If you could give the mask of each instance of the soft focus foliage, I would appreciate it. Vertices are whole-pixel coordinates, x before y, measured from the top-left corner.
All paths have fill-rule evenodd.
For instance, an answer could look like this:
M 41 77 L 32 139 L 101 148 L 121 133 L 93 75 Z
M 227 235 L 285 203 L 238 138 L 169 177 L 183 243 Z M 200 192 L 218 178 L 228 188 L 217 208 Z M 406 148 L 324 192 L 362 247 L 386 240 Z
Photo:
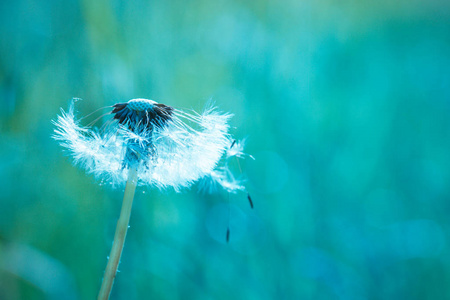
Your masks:
M 256 207 L 251 211 L 244 192 L 230 195 L 222 191 L 212 195 L 188 191 L 178 194 L 149 187 L 138 188 L 122 260 L 111 299 L 431 299 L 450 299 L 450 199 L 450 39 L 450 6 L 448 1 L 155 1 L 16 1 L 0 3 L 0 137 L 0 299 L 93 299 L 97 295 L 120 208 L 123 191 L 100 183 L 74 166 L 52 138 L 52 120 L 72 97 L 81 97 L 80 116 L 104 106 L 141 97 L 160 101 L 176 108 L 201 110 L 210 97 L 224 111 L 233 113 L 231 134 L 247 138 L 246 152 L 256 157 L 230 165 L 236 175 L 241 168 Z M 224 240 L 229 217 L 231 232 L 229 245 Z

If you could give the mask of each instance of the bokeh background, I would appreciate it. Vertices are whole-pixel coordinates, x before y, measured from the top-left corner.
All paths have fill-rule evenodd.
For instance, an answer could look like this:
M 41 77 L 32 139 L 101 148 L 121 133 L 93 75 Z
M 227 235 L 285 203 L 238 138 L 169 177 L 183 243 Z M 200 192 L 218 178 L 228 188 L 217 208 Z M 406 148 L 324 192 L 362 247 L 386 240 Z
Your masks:
M 245 193 L 229 195 L 222 191 L 212 195 L 198 193 L 196 187 L 178 194 L 170 190 L 161 192 L 151 187 L 138 189 L 122 260 L 111 298 L 116 299 L 450 299 L 450 1 L 409 1 L 221 1 L 51 1 L 23 0 L 0 2 L 0 299 L 94 299 L 99 289 L 122 200 L 123 188 L 112 189 L 76 168 L 52 138 L 52 121 L 73 96 L 85 99 L 78 104 L 79 115 L 85 115 L 100 107 L 140 97 L 152 99 L 181 108 L 201 110 L 210 98 L 223 110 L 234 113 L 232 134 L 247 139 L 247 152 L 255 156 L 240 163 L 256 208 L 250 209 Z M 224 240 L 230 211 L 231 242 Z

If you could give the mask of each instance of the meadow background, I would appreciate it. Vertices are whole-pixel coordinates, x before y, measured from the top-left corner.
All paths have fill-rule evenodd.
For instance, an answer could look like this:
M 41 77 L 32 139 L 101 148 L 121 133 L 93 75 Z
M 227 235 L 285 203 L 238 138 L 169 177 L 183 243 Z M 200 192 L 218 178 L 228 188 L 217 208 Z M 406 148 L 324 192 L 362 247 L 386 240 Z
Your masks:
M 137 190 L 128 236 L 111 299 L 450 299 L 450 1 L 329 1 L 203 1 L 51 1 L 21 0 L 0 2 L 0 299 L 94 299 L 99 289 L 120 208 L 124 188 L 105 186 L 73 165 L 60 146 L 50 138 L 54 128 L 51 122 L 72 97 L 79 97 L 79 115 L 86 115 L 97 108 L 139 97 L 152 99 L 181 108 L 201 110 L 210 98 L 223 110 L 234 113 L 232 134 L 247 139 L 247 151 L 256 158 L 241 162 L 255 206 L 251 211 L 245 194 L 227 195 L 224 191 L 211 195 L 198 193 L 196 187 L 178 194 L 170 190 L 162 192 L 150 187 Z M 229 198 L 230 204 L 231 243 L 225 243 Z

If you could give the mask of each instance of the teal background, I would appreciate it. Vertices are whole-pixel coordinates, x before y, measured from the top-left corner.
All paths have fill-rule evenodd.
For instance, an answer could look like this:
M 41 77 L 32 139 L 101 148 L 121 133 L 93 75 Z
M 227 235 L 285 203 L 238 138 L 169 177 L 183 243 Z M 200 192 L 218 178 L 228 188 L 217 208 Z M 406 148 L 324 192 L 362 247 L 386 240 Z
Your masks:
M 201 110 L 211 97 L 222 110 L 234 113 L 232 133 L 238 138 L 247 137 L 247 152 L 256 157 L 241 162 L 255 206 L 251 211 L 245 194 L 227 195 L 224 191 L 211 195 L 197 193 L 196 187 L 179 194 L 150 187 L 138 189 L 124 252 L 111 299 L 450 299 L 450 151 L 450 5 L 448 1 L 142 1 L 48 1 L 22 0 L 0 2 L 0 299 L 95 299 L 100 285 L 121 204 L 123 189 L 104 185 L 71 164 L 71 160 L 50 137 L 54 128 L 51 122 L 72 97 L 83 98 L 78 107 L 80 117 L 100 107 L 140 97 L 152 99 L 180 108 Z M 231 232 L 229 245 L 224 242 L 229 209 Z

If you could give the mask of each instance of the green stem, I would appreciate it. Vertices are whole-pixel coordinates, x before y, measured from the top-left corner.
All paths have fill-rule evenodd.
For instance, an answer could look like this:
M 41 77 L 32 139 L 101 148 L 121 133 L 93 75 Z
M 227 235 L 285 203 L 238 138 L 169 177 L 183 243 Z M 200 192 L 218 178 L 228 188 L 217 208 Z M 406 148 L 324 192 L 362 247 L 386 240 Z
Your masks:
M 128 179 L 126 185 L 122 206 L 119 219 L 117 225 L 112 248 L 110 254 L 100 290 L 98 296 L 97 300 L 108 300 L 116 274 L 127 232 L 131 211 L 134 196 L 137 183 L 137 169 L 134 167 L 130 167 L 128 174 Z

